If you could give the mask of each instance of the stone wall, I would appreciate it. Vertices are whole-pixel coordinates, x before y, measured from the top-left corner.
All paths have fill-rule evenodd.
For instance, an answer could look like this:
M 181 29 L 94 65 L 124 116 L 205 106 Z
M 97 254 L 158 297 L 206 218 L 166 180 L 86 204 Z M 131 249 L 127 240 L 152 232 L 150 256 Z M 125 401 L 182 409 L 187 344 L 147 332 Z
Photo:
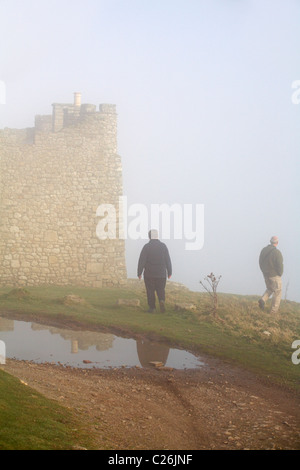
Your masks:
M 108 202 L 118 208 L 119 198 L 122 194 L 122 173 L 121 160 L 117 153 L 117 117 L 114 105 L 100 105 L 98 112 L 94 105 L 79 105 L 54 104 L 52 116 L 36 116 L 34 129 L 0 129 L 0 282 L 1 286 L 41 285 L 50 284 L 100 287 L 124 284 L 126 280 L 125 253 L 124 240 L 116 239 L 98 240 L 96 230 L 99 219 L 96 215 L 97 206 Z

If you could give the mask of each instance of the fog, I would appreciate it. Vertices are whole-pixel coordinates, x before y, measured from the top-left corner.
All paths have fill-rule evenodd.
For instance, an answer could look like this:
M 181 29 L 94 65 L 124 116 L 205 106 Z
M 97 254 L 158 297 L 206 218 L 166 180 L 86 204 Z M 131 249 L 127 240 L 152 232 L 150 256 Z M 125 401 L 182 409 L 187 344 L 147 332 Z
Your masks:
M 139 204 L 149 208 L 155 204 L 188 205 L 194 209 L 197 204 L 204 206 L 204 245 L 199 249 L 186 250 L 186 239 L 175 239 L 172 234 L 164 240 L 169 249 L 173 264 L 173 280 L 201 292 L 200 282 L 210 271 L 222 276 L 219 291 L 240 294 L 263 294 L 264 282 L 258 266 L 258 254 L 274 234 L 279 237 L 279 246 L 284 258 L 283 297 L 300 302 L 300 254 L 299 187 L 300 95 L 299 30 L 300 4 L 295 0 L 163 0 L 49 0 L 1 1 L 0 5 L 0 128 L 9 127 L 16 128 L 33 127 L 35 114 L 51 114 L 53 102 L 73 102 L 73 92 L 82 92 L 82 103 L 115 103 L 118 115 L 118 153 L 122 156 L 124 191 L 128 206 Z M 134 240 L 129 237 L 126 241 L 127 276 L 135 278 L 138 257 L 145 240 Z

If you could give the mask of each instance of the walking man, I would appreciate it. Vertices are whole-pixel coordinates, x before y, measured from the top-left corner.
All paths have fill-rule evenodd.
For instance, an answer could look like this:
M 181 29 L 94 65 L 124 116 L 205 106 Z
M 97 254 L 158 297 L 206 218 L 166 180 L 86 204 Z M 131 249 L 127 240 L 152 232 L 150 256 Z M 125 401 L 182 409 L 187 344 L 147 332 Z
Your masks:
M 140 254 L 137 273 L 140 280 L 143 272 L 144 274 L 144 279 L 147 295 L 147 299 L 149 307 L 149 312 L 153 312 L 155 309 L 156 300 L 155 295 L 156 292 L 158 298 L 161 312 L 165 312 L 165 295 L 166 277 L 170 278 L 172 274 L 172 264 L 167 246 L 158 239 L 158 234 L 157 230 L 149 230 L 149 241 L 143 248 Z
M 264 277 L 266 285 L 266 290 L 262 297 L 259 300 L 259 307 L 264 311 L 265 303 L 272 295 L 271 314 L 275 314 L 279 309 L 281 299 L 282 285 L 281 277 L 283 273 L 283 258 L 281 252 L 277 249 L 278 241 L 278 236 L 273 236 L 270 241 L 270 244 L 262 249 L 259 258 L 259 265 Z

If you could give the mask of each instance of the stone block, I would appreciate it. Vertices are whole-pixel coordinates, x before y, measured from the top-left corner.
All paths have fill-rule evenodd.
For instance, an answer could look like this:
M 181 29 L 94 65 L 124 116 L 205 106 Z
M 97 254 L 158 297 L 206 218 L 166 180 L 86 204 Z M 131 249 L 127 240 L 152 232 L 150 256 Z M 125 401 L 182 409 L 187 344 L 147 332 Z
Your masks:
M 140 307 L 140 300 L 138 299 L 123 299 L 121 298 L 117 300 L 117 305 L 120 306 L 125 306 Z
M 95 274 L 102 273 L 103 271 L 103 264 L 101 263 L 97 263 L 93 262 L 91 263 L 87 263 L 87 273 Z
M 48 242 L 57 242 L 58 240 L 58 236 L 57 232 L 52 230 L 47 230 L 49 231 L 46 231 L 44 236 L 44 240 Z

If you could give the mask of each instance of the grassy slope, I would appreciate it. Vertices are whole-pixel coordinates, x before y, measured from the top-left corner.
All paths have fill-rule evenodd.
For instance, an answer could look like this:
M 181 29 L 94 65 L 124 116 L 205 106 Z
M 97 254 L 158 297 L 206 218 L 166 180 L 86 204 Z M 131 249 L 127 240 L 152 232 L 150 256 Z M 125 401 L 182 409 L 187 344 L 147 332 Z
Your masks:
M 80 424 L 69 411 L 58 405 L 53 401 L 46 399 L 37 392 L 15 378 L 3 371 L 0 371 L 0 450 L 68 450 L 80 446 L 80 447 L 91 446 L 91 439 L 85 436 L 83 430 L 80 430 Z

